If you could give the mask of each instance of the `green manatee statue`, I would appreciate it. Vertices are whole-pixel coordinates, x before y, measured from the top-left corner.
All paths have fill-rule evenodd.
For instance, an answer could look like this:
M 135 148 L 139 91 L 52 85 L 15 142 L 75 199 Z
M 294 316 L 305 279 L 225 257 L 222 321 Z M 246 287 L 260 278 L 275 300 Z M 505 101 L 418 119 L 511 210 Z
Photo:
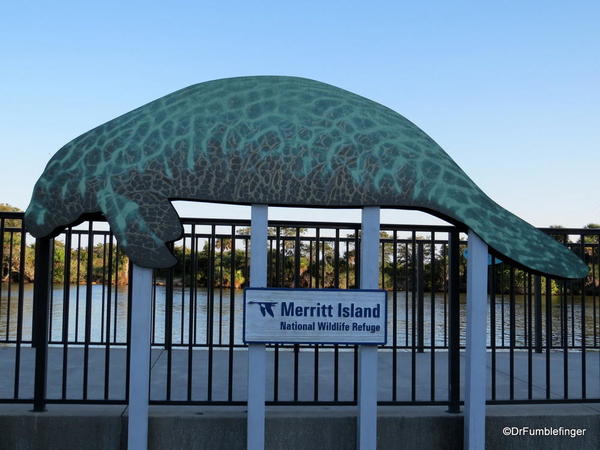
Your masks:
M 36 237 L 48 236 L 67 225 L 75 223 L 85 214 L 103 212 L 126 254 L 136 265 L 158 268 L 171 266 L 177 261 L 164 244 L 182 236 L 182 226 L 170 200 L 189 200 L 243 204 L 263 204 L 287 206 L 352 207 L 375 206 L 423 210 L 455 223 L 464 224 L 475 232 L 498 254 L 533 271 L 565 278 L 581 278 L 589 269 L 578 257 L 563 246 L 498 205 L 482 192 L 444 151 L 426 134 L 403 116 L 373 101 L 324 83 L 296 77 L 255 76 L 217 80 L 194 85 L 165 96 L 95 128 L 68 143 L 53 156 L 36 185 L 25 217 L 27 229 Z

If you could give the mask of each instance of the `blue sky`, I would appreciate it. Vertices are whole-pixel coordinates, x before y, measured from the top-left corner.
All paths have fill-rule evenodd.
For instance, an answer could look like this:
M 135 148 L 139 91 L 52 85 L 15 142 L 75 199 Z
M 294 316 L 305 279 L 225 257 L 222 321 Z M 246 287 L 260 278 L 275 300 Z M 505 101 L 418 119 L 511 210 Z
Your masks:
M 191 84 L 229 76 L 272 74 L 303 76 L 334 84 L 382 103 L 403 114 L 433 137 L 492 199 L 536 226 L 579 226 L 600 220 L 600 3 L 596 1 L 460 2 L 267 2 L 182 2 L 60 2 L 3 2 L 0 8 L 0 153 L 3 170 L 0 175 L 0 200 L 26 209 L 34 183 L 50 157 L 69 140 L 102 123 L 154 99 Z M 283 219 L 360 220 L 358 211 L 309 211 L 276 209 L 270 217 Z M 176 206 L 183 215 L 203 217 L 249 217 L 249 207 L 218 207 L 187 203 Z M 425 214 L 388 210 L 381 215 L 384 222 L 440 223 Z

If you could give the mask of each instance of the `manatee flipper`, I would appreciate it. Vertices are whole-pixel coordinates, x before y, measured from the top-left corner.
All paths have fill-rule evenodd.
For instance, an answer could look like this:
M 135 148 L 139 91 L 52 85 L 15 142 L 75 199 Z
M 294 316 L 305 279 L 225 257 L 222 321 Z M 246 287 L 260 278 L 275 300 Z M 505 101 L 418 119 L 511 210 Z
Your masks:
M 169 200 L 151 192 L 131 192 L 126 195 L 110 192 L 101 191 L 98 195 L 98 202 L 101 210 L 106 217 L 118 241 L 133 263 L 142 267 L 161 268 L 171 267 L 178 261 L 167 247 L 166 243 L 179 239 L 183 234 L 183 228 L 177 213 Z

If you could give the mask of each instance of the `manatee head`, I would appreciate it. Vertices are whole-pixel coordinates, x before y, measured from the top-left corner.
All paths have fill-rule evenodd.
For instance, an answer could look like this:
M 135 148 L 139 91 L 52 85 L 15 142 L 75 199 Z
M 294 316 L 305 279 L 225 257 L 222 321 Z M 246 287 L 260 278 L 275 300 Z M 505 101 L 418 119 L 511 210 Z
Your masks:
M 61 231 L 66 226 L 76 223 L 87 213 L 94 213 L 98 211 L 93 189 L 77 187 L 77 184 L 89 184 L 74 170 L 63 171 L 60 161 L 68 146 L 68 145 L 58 151 L 48 164 L 44 172 L 35 184 L 31 200 L 25 213 L 25 223 L 28 231 L 35 237 L 49 236 Z
M 147 180 L 139 180 L 144 174 L 134 168 L 117 170 L 109 164 L 111 153 L 106 151 L 104 138 L 107 133 L 114 132 L 111 121 L 71 141 L 55 154 L 36 183 L 30 203 L 25 213 L 25 224 L 28 231 L 35 237 L 51 236 L 68 226 L 77 224 L 88 216 L 101 214 L 105 216 L 121 248 L 136 264 L 144 267 L 165 268 L 173 266 L 177 261 L 173 254 L 167 249 L 166 243 L 179 239 L 184 232 L 177 213 L 166 196 L 147 191 Z M 158 180 L 160 176 L 149 174 L 153 180 Z M 120 153 L 126 155 L 132 153 L 127 149 Z

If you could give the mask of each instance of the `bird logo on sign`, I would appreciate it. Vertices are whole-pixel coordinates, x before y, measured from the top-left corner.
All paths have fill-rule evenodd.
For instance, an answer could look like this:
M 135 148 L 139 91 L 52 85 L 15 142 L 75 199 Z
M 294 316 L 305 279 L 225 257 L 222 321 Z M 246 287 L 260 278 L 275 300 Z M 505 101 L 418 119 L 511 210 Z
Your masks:
M 260 308 L 260 312 L 264 318 L 268 313 L 271 317 L 274 317 L 274 313 L 273 308 L 278 302 L 265 302 L 253 301 L 249 301 L 248 304 L 258 304 Z

